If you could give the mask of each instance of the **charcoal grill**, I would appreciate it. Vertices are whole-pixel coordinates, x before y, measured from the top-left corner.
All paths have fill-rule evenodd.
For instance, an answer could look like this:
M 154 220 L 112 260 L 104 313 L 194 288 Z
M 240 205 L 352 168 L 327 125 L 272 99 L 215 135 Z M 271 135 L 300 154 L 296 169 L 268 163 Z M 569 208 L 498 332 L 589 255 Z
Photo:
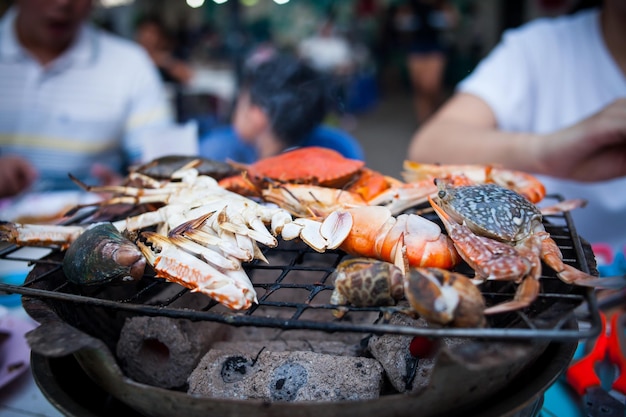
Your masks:
M 259 303 L 243 313 L 230 311 L 204 295 L 193 293 L 177 284 L 165 281 L 147 272 L 140 281 L 91 287 L 81 287 L 66 281 L 61 266 L 63 252 L 55 251 L 43 259 L 21 258 L 18 246 L 9 246 L 0 250 L 0 259 L 27 261 L 36 264 L 25 283 L 19 286 L 0 283 L 0 291 L 45 300 L 63 320 L 96 337 L 109 334 L 115 339 L 126 317 L 134 315 L 153 315 L 219 322 L 237 326 L 249 326 L 341 332 L 358 332 L 370 334 L 396 334 L 435 337 L 467 337 L 491 339 L 540 339 L 554 341 L 576 341 L 597 336 L 600 330 L 598 307 L 592 289 L 565 284 L 544 264 L 542 280 L 542 289 L 538 299 L 528 308 L 514 312 L 489 316 L 487 328 L 468 329 L 432 327 L 420 328 L 390 324 L 387 319 L 398 307 L 347 307 L 348 313 L 341 319 L 334 318 L 331 311 L 337 307 L 328 303 L 333 289 L 331 275 L 336 267 L 347 255 L 339 250 L 317 253 L 302 243 L 281 241 L 277 248 L 262 248 L 269 263 L 254 261 L 243 265 L 258 293 Z M 568 213 L 544 216 L 545 227 L 560 248 L 565 262 L 588 273 L 597 274 L 590 246 L 581 240 Z M 482 285 L 481 289 L 488 306 L 514 297 L 515 283 L 490 281 Z M 99 326 L 89 319 L 95 313 L 111 317 L 116 325 Z M 574 329 L 565 325 L 575 314 L 581 325 Z M 544 201 L 549 204 L 563 200 L 559 195 L 548 195 Z M 373 312 L 379 312 L 378 319 L 373 322 L 361 318 Z M 456 270 L 467 273 L 471 272 L 466 264 L 462 264 Z M 424 216 L 438 223 L 438 218 L 428 211 Z
M 73 353 L 83 370 L 108 393 L 147 415 L 163 416 L 177 414 L 234 416 L 255 415 L 273 417 L 326 415 L 332 417 L 348 414 L 409 416 L 419 407 L 425 415 L 433 416 L 455 402 L 448 400 L 455 393 L 431 391 L 419 396 L 398 394 L 381 396 L 378 400 L 335 403 L 331 402 L 289 403 L 274 404 L 256 400 L 237 401 L 194 397 L 182 392 L 138 384 L 122 376 L 112 354 L 126 318 L 137 316 L 162 316 L 200 321 L 211 321 L 237 326 L 264 327 L 291 330 L 362 333 L 365 337 L 372 334 L 390 334 L 435 337 L 467 337 L 482 341 L 535 342 L 548 348 L 537 357 L 528 357 L 528 369 L 509 381 L 498 395 L 483 400 L 476 415 L 511 416 L 535 415 L 544 390 L 553 383 L 570 361 L 579 340 L 598 336 L 601 327 L 597 302 L 592 289 L 565 284 L 546 266 L 543 270 L 541 294 L 531 306 L 522 310 L 488 317 L 488 327 L 478 329 L 459 329 L 433 326 L 417 327 L 392 324 L 388 319 L 398 307 L 347 307 L 347 313 L 340 319 L 334 318 L 329 302 L 333 287 L 331 276 L 337 265 L 349 255 L 339 250 L 317 253 L 300 242 L 280 241 L 277 248 L 262 248 L 268 264 L 257 261 L 243 264 L 258 294 L 259 304 L 244 312 L 233 312 L 202 294 L 193 293 L 177 284 L 157 278 L 149 271 L 138 281 L 97 286 L 78 286 L 66 281 L 61 266 L 64 252 L 54 251 L 42 259 L 23 257 L 19 247 L 9 246 L 0 249 L 0 260 L 7 259 L 31 262 L 35 266 L 22 286 L 0 284 L 0 291 L 22 294 L 25 310 L 43 326 L 52 343 L 40 339 L 39 347 L 45 346 L 45 355 L 50 358 Z M 562 251 L 565 262 L 588 273 L 597 274 L 592 250 L 578 235 L 568 213 L 544 217 L 544 225 Z M 513 282 L 492 282 L 482 284 L 481 290 L 489 306 L 512 298 L 517 287 Z M 477 409 L 467 409 L 478 401 L 478 397 L 461 400 L 459 407 L 471 416 Z M 558 196 L 547 196 L 545 201 L 549 204 L 563 200 Z M 472 273 L 467 265 L 461 264 L 456 271 Z M 54 404 L 59 399 L 41 386 Z M 440 224 L 433 213 L 424 213 L 426 217 Z M 34 360 L 35 371 L 41 371 L 41 364 Z M 90 221 L 88 216 L 82 220 L 74 218 L 74 222 Z

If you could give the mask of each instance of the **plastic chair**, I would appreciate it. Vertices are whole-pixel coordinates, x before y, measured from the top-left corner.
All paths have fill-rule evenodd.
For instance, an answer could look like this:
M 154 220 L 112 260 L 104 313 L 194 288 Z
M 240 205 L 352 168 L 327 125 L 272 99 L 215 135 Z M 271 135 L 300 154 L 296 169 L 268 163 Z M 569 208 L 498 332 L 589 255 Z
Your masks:
M 365 153 L 361 145 L 357 139 L 346 132 L 340 129 L 329 126 L 320 126 L 314 130 L 310 136 L 305 141 L 302 146 L 318 146 L 332 149 L 337 151 L 347 158 L 361 160 L 365 160 Z

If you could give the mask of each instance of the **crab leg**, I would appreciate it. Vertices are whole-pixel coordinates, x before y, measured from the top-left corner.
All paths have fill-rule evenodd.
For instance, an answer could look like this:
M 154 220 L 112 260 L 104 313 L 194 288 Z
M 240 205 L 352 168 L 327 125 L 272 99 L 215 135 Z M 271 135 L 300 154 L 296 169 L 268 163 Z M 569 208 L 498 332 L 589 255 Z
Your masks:
M 57 246 L 63 249 L 67 249 L 73 241 L 77 239 L 84 231 L 86 227 L 80 226 L 52 225 L 23 224 L 8 222 L 0 222 L 0 241 L 7 241 L 22 246 L 33 246 L 46 247 Z
M 536 237 L 541 243 L 537 245 L 541 247 L 541 259 L 556 272 L 557 276 L 563 281 L 567 283 L 595 288 L 616 289 L 624 288 L 626 281 L 623 277 L 604 277 L 600 278 L 586 273 L 570 265 L 566 264 L 562 261 L 562 254 L 557 245 L 547 232 L 535 232 Z
M 428 196 L 435 194 L 437 191 L 437 187 L 431 179 L 417 182 L 397 185 L 388 189 L 367 201 L 367 205 L 379 205 L 387 207 L 395 215 L 399 214 L 407 209 L 427 201 Z
M 310 219 L 301 218 L 297 218 L 283 227 L 282 234 L 283 239 L 288 240 L 299 238 L 303 240 L 308 246 L 317 251 L 323 253 L 328 247 L 328 240 L 323 237 L 321 230 L 322 226 L 322 222 Z
M 247 236 L 270 247 L 275 247 L 278 243 L 275 237 L 271 235 L 262 222 L 254 218 L 245 219 L 242 214 L 230 211 L 226 208 L 218 214 L 217 221 L 220 228 L 238 235 Z
M 198 258 L 177 247 L 167 238 L 152 232 L 142 232 L 137 244 L 149 263 L 154 269 L 158 277 L 177 283 L 196 292 L 204 293 L 232 310 L 248 309 L 252 304 L 257 302 L 256 293 L 247 275 L 236 270 L 223 272 L 202 261 Z
M 542 268 L 540 257 L 541 247 L 530 239 L 515 247 L 524 259 L 530 263 L 530 268 L 528 273 L 524 275 L 518 286 L 513 300 L 498 304 L 485 309 L 485 314 L 487 315 L 500 313 L 517 310 L 527 307 L 538 297 L 540 290 L 540 279 Z
M 537 203 L 543 199 L 546 193 L 544 185 L 540 182 L 538 178 L 528 173 L 520 171 L 503 169 L 492 165 L 468 164 L 470 165 L 447 165 L 420 163 L 406 160 L 404 163 L 403 179 L 407 182 L 413 182 L 420 181 L 425 179 L 444 178 L 454 177 L 459 175 L 467 177 L 472 183 L 479 184 L 494 183 L 513 190 L 522 195 L 533 203 Z
M 169 235 L 168 238 L 172 243 L 181 248 L 200 257 L 215 267 L 227 270 L 235 270 L 240 268 L 241 264 L 237 261 L 225 257 L 220 253 L 205 246 L 199 244 L 180 235 Z
M 237 240 L 236 235 L 222 231 L 219 237 L 216 231 L 209 227 L 205 227 L 208 220 L 212 219 L 213 213 L 208 213 L 198 218 L 191 220 L 180 225 L 170 231 L 168 236 L 179 235 L 195 242 L 203 246 L 232 257 L 241 261 L 249 261 L 253 259 L 254 249 L 249 247 L 251 244 L 244 245 L 242 242 Z

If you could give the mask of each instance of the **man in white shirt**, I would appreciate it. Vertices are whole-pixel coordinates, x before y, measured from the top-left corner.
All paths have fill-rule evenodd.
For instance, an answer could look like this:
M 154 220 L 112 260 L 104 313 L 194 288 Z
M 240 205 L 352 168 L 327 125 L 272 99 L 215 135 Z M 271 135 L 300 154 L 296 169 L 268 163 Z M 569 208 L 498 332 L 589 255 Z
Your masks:
M 624 250 L 626 241 L 626 55 L 626 3 L 615 0 L 605 0 L 602 9 L 593 8 L 558 18 L 537 20 L 505 33 L 501 42 L 458 87 L 456 95 L 415 134 L 409 149 L 409 158 L 416 161 L 450 163 L 497 163 L 509 168 L 536 173 L 544 183 L 548 193 L 557 193 L 567 198 L 585 198 L 588 206 L 573 211 L 574 223 L 580 235 L 592 243 L 608 243 L 616 251 Z
M 0 145 L 0 197 L 15 195 L 39 180 L 38 189 L 77 188 L 68 178 L 68 172 L 85 181 L 109 182 L 117 176 L 124 175 L 128 166 L 140 160 L 144 140 L 152 130 L 171 125 L 172 119 L 164 88 L 154 65 L 141 47 L 132 42 L 102 31 L 87 23 L 92 0 L 17 0 L 15 6 L 7 11 L 0 21 Z

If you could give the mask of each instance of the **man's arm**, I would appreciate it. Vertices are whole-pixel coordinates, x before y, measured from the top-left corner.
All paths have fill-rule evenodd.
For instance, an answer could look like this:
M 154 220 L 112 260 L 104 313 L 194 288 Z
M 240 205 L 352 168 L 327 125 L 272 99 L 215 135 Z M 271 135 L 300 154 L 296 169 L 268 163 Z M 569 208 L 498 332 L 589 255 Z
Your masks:
M 409 159 L 420 162 L 455 164 L 486 163 L 500 164 L 507 168 L 581 181 L 594 181 L 611 179 L 626 175 L 626 99 L 617 100 L 594 115 L 570 127 L 545 135 L 507 132 L 498 130 L 493 112 L 483 100 L 470 94 L 458 93 L 414 135 L 408 151 Z
M 497 130 L 495 117 L 490 107 L 481 99 L 476 96 L 465 93 L 459 93 L 454 96 L 420 129 L 415 133 L 410 144 L 408 152 L 409 159 L 420 162 L 454 164 L 489 163 L 497 163 L 512 169 L 517 169 L 535 171 L 539 169 L 533 158 L 533 144 L 536 140 L 535 135 L 505 132 Z

